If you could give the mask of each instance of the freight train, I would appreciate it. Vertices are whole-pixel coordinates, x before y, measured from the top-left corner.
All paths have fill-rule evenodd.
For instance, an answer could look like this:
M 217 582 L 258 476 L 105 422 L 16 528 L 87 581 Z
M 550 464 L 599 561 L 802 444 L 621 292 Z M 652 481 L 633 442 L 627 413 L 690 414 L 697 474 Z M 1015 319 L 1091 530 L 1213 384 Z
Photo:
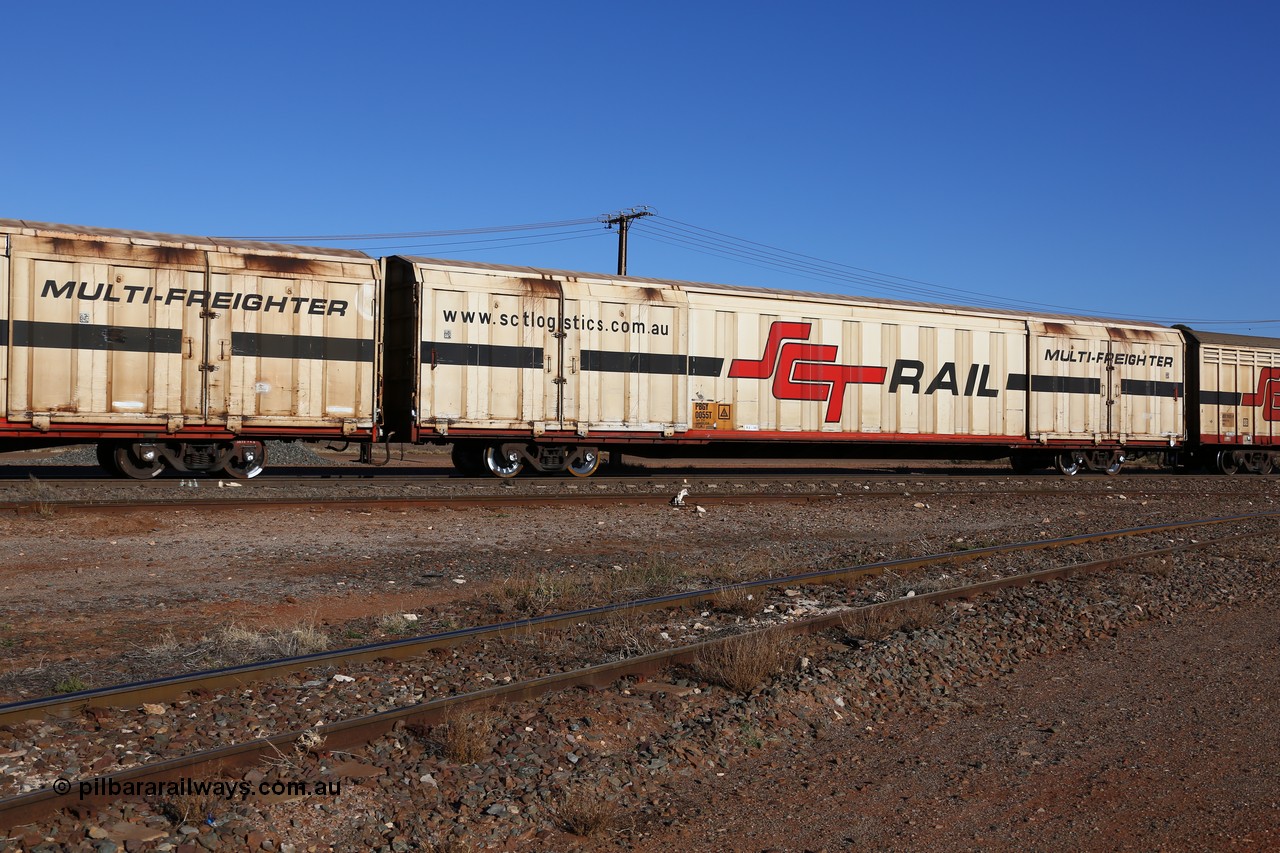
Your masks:
M 268 439 L 449 444 L 458 470 L 511 478 L 526 471 L 591 476 L 607 456 L 855 457 L 1009 459 L 1014 469 L 1118 472 L 1127 460 L 1145 454 L 1175 467 L 1266 474 L 1280 466 L 1280 341 L 1123 320 L 1031 313 L 546 270 L 230 240 L 0 220 L 0 450 L 92 442 L 105 469 L 142 480 L 169 470 L 252 478 L 264 469 Z

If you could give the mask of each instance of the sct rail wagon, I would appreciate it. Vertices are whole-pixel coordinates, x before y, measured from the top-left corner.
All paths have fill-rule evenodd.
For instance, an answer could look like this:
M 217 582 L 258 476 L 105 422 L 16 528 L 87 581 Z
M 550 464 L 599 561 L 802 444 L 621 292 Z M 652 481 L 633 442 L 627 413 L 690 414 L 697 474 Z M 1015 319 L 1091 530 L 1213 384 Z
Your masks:
M 250 476 L 263 469 L 266 439 L 450 443 L 458 469 L 510 477 L 527 470 L 590 476 L 609 452 L 649 456 L 1009 458 L 1018 471 L 1053 465 L 1068 475 L 1088 469 L 1115 473 L 1133 455 L 1154 454 L 1173 465 L 1268 473 L 1280 455 L 1280 342 L 1120 320 L 1040 314 L 619 277 L 395 256 L 378 259 L 356 252 L 0 220 L 0 376 L 4 405 L 0 448 L 94 441 L 106 468 L 135 477 L 153 477 L 166 467 Z

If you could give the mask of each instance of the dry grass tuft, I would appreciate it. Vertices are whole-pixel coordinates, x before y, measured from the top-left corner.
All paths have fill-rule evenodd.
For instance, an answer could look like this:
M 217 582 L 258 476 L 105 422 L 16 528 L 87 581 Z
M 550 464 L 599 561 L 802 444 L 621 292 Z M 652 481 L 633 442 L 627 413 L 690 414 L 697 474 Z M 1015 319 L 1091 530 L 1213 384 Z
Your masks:
M 911 632 L 921 630 L 935 623 L 939 615 L 939 609 L 933 604 L 903 599 L 901 604 L 891 607 L 858 608 L 847 613 L 840 621 L 841 628 L 850 639 L 874 642 L 886 639 L 897 631 Z
M 536 616 L 558 609 L 574 609 L 568 604 L 574 597 L 573 583 L 565 576 L 547 571 L 540 571 L 533 575 L 507 577 L 501 589 L 501 593 L 512 609 L 519 613 L 531 616 Z
M 412 633 L 417 626 L 416 622 L 407 618 L 402 614 L 385 614 L 377 620 L 377 627 L 382 633 L 393 636 L 397 636 Z
M 31 496 L 31 506 L 39 517 L 46 519 L 52 518 L 56 512 L 56 494 L 47 484 L 43 483 L 33 474 L 29 474 L 29 482 L 28 486 Z
M 210 793 L 199 794 L 193 793 L 168 795 L 153 802 L 153 807 L 171 821 L 175 826 L 184 824 L 197 825 L 214 818 L 219 808 L 225 801 L 220 796 Z M 228 781 L 228 785 L 234 784 Z
M 664 645 L 658 638 L 659 628 L 642 613 L 629 608 L 612 612 L 596 624 L 599 634 L 600 651 L 605 656 L 612 656 L 621 659 L 641 656 L 656 651 Z
M 602 591 L 608 599 L 649 597 L 676 591 L 682 588 L 688 577 L 683 560 L 675 555 L 658 554 L 649 556 L 641 563 L 626 566 L 608 573 L 603 578 Z
M 441 724 L 433 728 L 434 739 L 442 755 L 450 761 L 461 764 L 474 764 L 491 754 L 489 739 L 498 724 L 498 716 L 489 709 L 474 711 L 458 711 L 449 713 Z
M 222 628 L 209 638 L 214 656 L 220 660 L 234 663 L 267 658 L 300 656 L 326 650 L 329 644 L 327 634 L 313 623 L 302 623 L 293 627 L 256 631 L 233 623 Z
M 692 667 L 699 678 L 745 695 L 795 665 L 798 655 L 796 640 L 778 631 L 764 630 L 738 636 L 704 651 L 699 654 Z
M 755 591 L 740 587 L 725 587 L 716 592 L 712 601 L 712 607 L 718 611 L 738 616 L 748 616 L 756 614 L 761 609 L 761 602 Z
M 888 608 L 877 607 L 873 608 L 859 608 L 851 611 L 842 617 L 840 623 L 841 628 L 850 639 L 874 642 L 888 638 L 897 628 L 896 615 Z
M 935 623 L 938 619 L 939 611 L 935 605 L 924 602 L 907 602 L 898 611 L 899 615 L 897 620 L 899 630 L 909 632 L 922 630 Z
M 566 791 L 553 805 L 552 811 L 556 824 L 564 830 L 580 837 L 590 838 L 620 828 L 624 811 L 617 802 L 607 798 L 597 791 L 581 786 Z

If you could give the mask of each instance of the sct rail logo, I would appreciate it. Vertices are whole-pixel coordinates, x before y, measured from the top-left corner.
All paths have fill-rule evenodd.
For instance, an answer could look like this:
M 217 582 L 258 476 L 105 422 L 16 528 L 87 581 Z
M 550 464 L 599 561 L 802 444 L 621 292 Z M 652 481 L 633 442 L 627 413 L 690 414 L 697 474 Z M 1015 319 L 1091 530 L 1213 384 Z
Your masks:
M 1256 392 L 1243 395 L 1241 399 L 1241 405 L 1249 407 L 1262 407 L 1262 418 L 1267 421 L 1280 421 L 1280 368 L 1270 367 L 1263 370 L 1260 375 Z
M 803 343 L 809 339 L 812 323 L 778 321 L 771 325 L 763 356 L 760 360 L 734 359 L 729 368 L 728 378 L 763 379 L 773 376 L 772 392 L 775 398 L 784 400 L 827 401 L 825 421 L 829 423 L 841 420 L 846 387 L 850 384 L 883 384 L 887 374 L 886 367 L 849 366 L 836 363 L 838 346 Z

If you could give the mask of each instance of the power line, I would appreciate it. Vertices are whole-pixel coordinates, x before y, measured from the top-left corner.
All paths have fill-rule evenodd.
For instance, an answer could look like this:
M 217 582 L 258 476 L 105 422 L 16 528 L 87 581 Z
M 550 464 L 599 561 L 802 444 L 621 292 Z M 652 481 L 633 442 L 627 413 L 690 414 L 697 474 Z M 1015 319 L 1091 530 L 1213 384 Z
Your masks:
M 1096 316 L 1112 314 L 1113 310 L 1089 309 L 1001 297 L 979 292 L 943 286 L 895 275 L 881 273 L 780 248 L 657 215 L 662 224 L 649 221 L 635 231 L 637 235 L 704 254 L 722 257 L 754 267 L 778 270 L 799 278 L 831 282 L 846 289 L 871 287 L 897 294 L 905 294 L 934 300 L 953 301 L 961 297 L 977 307 L 1000 308 L 1030 311 L 1048 309 L 1067 314 Z M 1201 320 L 1182 317 L 1149 317 L 1153 322 L 1178 322 L 1228 326 L 1277 324 L 1280 320 Z M 660 229 L 669 240 L 648 232 L 654 229 Z
M 430 238 L 529 230 L 545 230 L 582 225 L 596 222 L 596 218 L 584 218 L 572 220 L 451 230 L 355 234 L 321 235 L 291 235 L 224 237 L 219 239 L 231 239 L 267 242 L 316 242 Z
M 1011 300 L 971 291 L 933 285 L 897 276 L 889 276 L 838 263 L 819 259 L 802 260 L 813 257 L 737 238 L 729 238 L 750 245 L 746 246 L 693 232 L 688 229 L 715 234 L 719 233 L 693 226 L 662 229 L 670 240 L 690 250 L 723 257 L 753 266 L 781 271 L 803 278 L 831 282 L 847 289 L 855 289 L 850 285 L 857 285 L 864 294 L 869 287 L 911 297 L 954 301 L 959 298 L 988 307 L 1010 307 L 1021 306 L 1019 310 L 1051 308 L 1071 312 L 1070 308 L 1020 300 Z
M 361 251 L 372 252 L 388 250 L 395 251 L 408 248 L 443 248 L 473 244 L 488 243 L 505 243 L 513 241 L 528 241 L 531 235 L 511 236 L 513 237 L 497 237 L 474 240 L 453 241 L 442 243 L 419 244 L 408 246 L 400 244 L 375 246 L 362 245 L 358 247 Z M 561 235 L 586 234 L 593 236 L 606 236 L 598 228 L 592 227 L 555 232 Z M 526 244 L 517 242 L 512 244 L 517 246 Z M 501 246 L 494 246 L 491 248 L 504 248 Z
M 975 307 L 1027 311 L 1048 310 L 1075 315 L 1102 315 L 1114 313 L 1004 297 L 883 273 L 778 247 L 659 215 L 642 205 L 611 216 L 447 230 L 348 234 L 256 236 L 223 238 L 251 241 L 305 243 L 356 242 L 390 240 L 426 240 L 476 235 L 510 233 L 518 236 L 412 244 L 368 245 L 359 247 L 368 252 L 445 251 L 455 255 L 553 243 L 604 235 L 602 231 L 578 226 L 605 224 L 609 228 L 619 226 L 619 273 L 626 274 L 626 237 L 633 224 L 635 236 L 756 268 L 781 272 L 790 276 L 827 284 L 871 296 L 876 292 L 926 301 L 956 303 L 962 301 Z M 1218 326 L 1256 326 L 1280 324 L 1280 319 L 1213 320 L 1178 317 L 1149 317 L 1152 321 Z M 519 233 L 545 231 L 545 235 Z M 641 224 L 641 217 L 651 217 Z
M 594 229 L 589 233 L 576 236 L 556 237 L 545 239 L 529 239 L 524 242 L 500 246 L 485 246 L 459 250 L 450 248 L 450 253 L 457 254 L 463 254 L 526 246 L 539 245 L 585 239 L 598 238 L 607 235 Z M 383 247 L 393 249 L 399 254 L 409 250 L 432 250 L 446 247 L 450 244 L 423 244 L 392 247 Z

